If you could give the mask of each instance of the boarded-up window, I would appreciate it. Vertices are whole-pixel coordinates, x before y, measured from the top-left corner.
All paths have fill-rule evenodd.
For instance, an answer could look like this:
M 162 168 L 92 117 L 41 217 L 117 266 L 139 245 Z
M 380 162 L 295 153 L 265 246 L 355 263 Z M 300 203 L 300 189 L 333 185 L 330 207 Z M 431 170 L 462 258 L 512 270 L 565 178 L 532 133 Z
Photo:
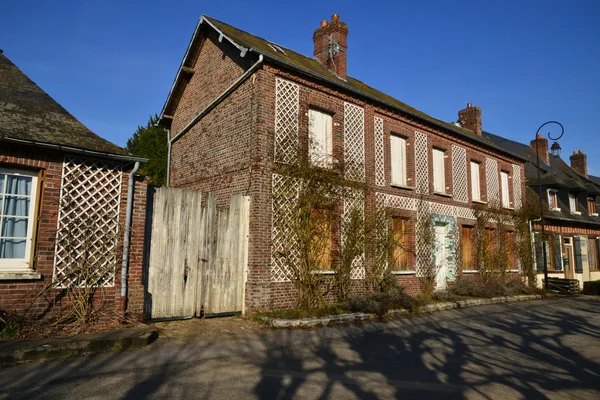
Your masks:
M 333 215 L 330 210 L 322 209 L 313 209 L 311 212 L 311 219 L 313 231 L 313 237 L 309 256 L 316 267 L 321 270 L 331 270 L 332 268 L 333 231 Z
M 504 171 L 501 171 L 500 175 L 501 179 L 501 187 L 502 205 L 505 209 L 510 207 L 509 186 L 508 173 Z
M 433 149 L 433 153 L 434 185 L 434 192 L 441 193 L 445 193 L 445 151 L 438 149 Z
M 404 218 L 394 217 L 392 221 L 393 239 L 392 270 L 400 271 L 409 270 L 408 247 L 408 220 Z
M 575 265 L 575 272 L 578 273 L 582 273 L 583 271 L 583 263 L 587 257 L 583 251 L 584 247 L 583 241 L 582 241 L 580 237 L 576 236 L 575 238 L 574 236 L 574 243 Z
M 589 266 L 590 270 L 594 270 L 598 269 L 598 253 L 597 240 L 594 238 L 588 238 L 588 258 Z
M 391 161 L 391 181 L 392 185 L 406 186 L 407 182 L 406 172 L 407 168 L 406 153 L 406 139 L 396 135 L 390 135 Z
M 509 269 L 513 269 L 516 261 L 517 256 L 516 251 L 515 233 L 512 231 L 505 231 L 504 234 L 504 246 L 508 261 L 508 265 Z
M 563 268 L 562 263 L 562 256 L 560 235 L 552 235 L 549 240 L 550 252 L 551 257 L 550 258 L 550 270 L 562 271 Z
M 462 261 L 463 269 L 468 270 L 472 270 L 474 265 L 473 260 L 473 227 L 469 226 L 463 226 L 461 232 Z
M 596 214 L 596 210 L 594 198 L 589 197 L 587 200 L 588 208 L 588 214 Z
M 539 233 L 534 233 L 534 243 L 535 249 L 536 263 L 536 267 L 538 271 L 543 271 L 544 269 L 544 261 L 543 244 L 541 238 L 541 234 Z
M 333 146 L 332 139 L 332 116 L 326 113 L 313 109 L 309 109 L 309 158 L 312 165 L 323 167 L 330 167 L 332 163 Z
M 494 249 L 498 246 L 497 245 L 494 235 L 495 233 L 495 229 L 493 228 L 485 228 L 484 233 L 485 246 L 489 248 L 490 249 Z
M 579 211 L 578 207 L 577 196 L 573 193 L 569 193 L 569 201 L 570 211 L 573 212 L 577 212 Z
M 480 171 L 480 164 L 471 160 L 470 166 L 471 176 L 471 188 L 472 200 L 477 201 L 481 201 L 481 194 Z

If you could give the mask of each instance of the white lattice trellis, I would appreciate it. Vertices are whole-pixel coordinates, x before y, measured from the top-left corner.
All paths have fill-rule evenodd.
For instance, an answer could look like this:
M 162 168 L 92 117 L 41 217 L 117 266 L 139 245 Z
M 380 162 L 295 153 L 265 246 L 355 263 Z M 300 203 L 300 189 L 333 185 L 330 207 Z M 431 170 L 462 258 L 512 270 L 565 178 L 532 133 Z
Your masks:
M 344 200 L 344 208 L 342 218 L 342 234 L 341 238 L 342 242 L 342 248 L 344 248 L 346 240 L 347 234 L 345 227 L 347 226 L 350 220 L 350 216 L 353 209 L 358 209 L 364 220 L 364 196 L 363 191 L 355 189 L 346 189 Z M 365 255 L 363 251 L 361 255 L 356 257 L 352 262 L 352 269 L 350 273 L 350 279 L 365 279 Z
M 298 120 L 299 110 L 299 85 L 282 79 L 276 78 L 275 131 L 274 158 L 276 162 L 291 164 L 295 164 L 298 158 L 299 134 Z
M 59 287 L 91 285 L 106 286 L 113 286 L 115 282 L 115 270 L 117 259 L 122 173 L 121 165 L 98 160 L 84 159 L 66 156 L 63 165 L 53 273 L 55 281 Z
M 299 261 L 298 245 L 294 245 L 296 238 L 294 234 L 292 225 L 293 211 L 297 201 L 301 183 L 300 179 L 276 174 L 273 174 L 272 179 L 273 196 L 272 203 L 273 220 L 272 225 L 272 249 L 271 280 L 275 282 L 289 282 L 292 271 L 290 271 L 288 261 L 294 263 Z
M 456 201 L 466 203 L 468 200 L 467 175 L 466 150 L 456 145 L 452 145 L 452 176 L 453 196 Z
M 428 160 L 429 156 L 427 135 L 419 132 L 415 132 L 415 146 L 416 188 L 416 192 L 422 194 L 429 194 L 429 162 Z
M 522 190 L 521 181 L 521 166 L 514 164 L 512 164 L 513 174 L 512 176 L 513 180 L 514 207 L 516 209 L 521 208 L 522 204 L 522 195 L 521 188 Z
M 498 169 L 498 165 L 497 161 L 486 157 L 486 180 L 487 188 L 488 204 L 493 207 L 498 206 L 499 202 L 499 184 Z
M 364 109 L 358 106 L 348 103 L 344 103 L 344 148 L 345 178 L 347 179 L 364 182 L 365 177 L 364 152 Z
M 384 120 L 379 117 L 374 117 L 374 128 L 375 150 L 375 181 L 377 186 L 385 186 L 386 183 L 385 178 L 385 172 L 384 129 Z

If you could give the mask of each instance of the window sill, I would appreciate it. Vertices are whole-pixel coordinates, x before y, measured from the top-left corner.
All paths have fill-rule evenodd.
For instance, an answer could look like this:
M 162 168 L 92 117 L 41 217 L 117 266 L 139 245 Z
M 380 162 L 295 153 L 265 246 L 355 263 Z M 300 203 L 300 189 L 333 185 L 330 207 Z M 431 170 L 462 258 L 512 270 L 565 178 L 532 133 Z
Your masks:
M 486 201 L 478 200 L 474 200 L 473 198 L 472 203 L 481 204 L 483 204 L 484 205 L 488 203 Z
M 507 270 L 506 271 L 506 272 L 513 273 L 520 273 L 520 270 L 518 269 L 509 269 Z
M 415 275 L 416 273 L 416 271 L 412 270 L 409 270 L 405 271 L 391 271 L 391 274 L 394 275 Z
M 453 197 L 452 194 L 440 192 L 435 192 L 434 190 L 433 194 L 439 196 L 448 198 L 452 198 Z
M 480 272 L 477 270 L 463 270 L 462 273 L 470 274 L 474 274 Z
M 513 207 L 507 206 L 503 206 L 504 209 L 513 211 L 516 209 Z
M 561 208 L 549 208 L 550 211 L 561 212 Z
M 589 216 L 596 217 L 600 216 L 599 215 L 598 213 L 592 213 L 590 214 L 589 215 Z
M 335 275 L 335 271 L 331 270 L 318 270 L 316 271 L 312 271 L 311 273 L 315 275 Z
M 411 186 L 409 186 L 397 184 L 392 183 L 390 186 L 394 188 L 402 189 L 407 190 L 414 190 L 415 188 Z
M 576 215 L 581 215 L 581 212 L 579 211 L 571 211 L 571 214 Z
M 0 280 L 38 280 L 42 278 L 42 274 L 34 271 L 28 270 L 30 271 L 0 271 Z

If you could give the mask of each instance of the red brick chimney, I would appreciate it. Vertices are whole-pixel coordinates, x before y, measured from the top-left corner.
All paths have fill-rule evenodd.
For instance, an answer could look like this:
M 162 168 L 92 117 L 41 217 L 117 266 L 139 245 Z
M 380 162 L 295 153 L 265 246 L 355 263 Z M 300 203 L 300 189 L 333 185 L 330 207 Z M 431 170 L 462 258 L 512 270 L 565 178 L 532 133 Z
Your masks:
M 474 106 L 470 103 L 468 103 L 466 108 L 458 112 L 458 121 L 461 127 L 471 130 L 479 136 L 482 136 L 482 127 L 481 108 Z
M 314 49 L 314 57 L 329 69 L 336 74 L 339 78 L 346 79 L 347 63 L 347 41 L 348 29 L 347 25 L 339 20 L 339 14 L 334 14 L 329 24 L 326 20 L 322 21 L 320 27 L 313 33 Z
M 539 153 L 540 160 L 543 160 L 548 166 L 549 164 L 549 155 L 548 140 L 541 135 L 537 134 L 536 140 L 530 141 L 530 145 L 534 152 L 536 151 L 536 142 Z
M 587 159 L 587 155 L 582 152 L 582 150 L 577 150 L 579 151 L 574 151 L 570 157 L 571 167 L 576 171 L 582 175 L 588 178 Z

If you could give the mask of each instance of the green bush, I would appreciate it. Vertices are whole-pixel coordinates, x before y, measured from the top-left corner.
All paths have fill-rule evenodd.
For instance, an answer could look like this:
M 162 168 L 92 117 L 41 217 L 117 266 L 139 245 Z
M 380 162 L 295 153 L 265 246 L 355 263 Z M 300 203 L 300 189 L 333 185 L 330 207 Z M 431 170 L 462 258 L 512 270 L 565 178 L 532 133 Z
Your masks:
M 373 293 L 366 297 L 349 297 L 346 307 L 354 312 L 372 313 L 382 317 L 390 310 L 395 309 L 403 309 L 412 310 L 419 305 L 418 301 L 410 295 L 406 294 L 403 286 L 397 286 L 393 288 L 385 291 Z

